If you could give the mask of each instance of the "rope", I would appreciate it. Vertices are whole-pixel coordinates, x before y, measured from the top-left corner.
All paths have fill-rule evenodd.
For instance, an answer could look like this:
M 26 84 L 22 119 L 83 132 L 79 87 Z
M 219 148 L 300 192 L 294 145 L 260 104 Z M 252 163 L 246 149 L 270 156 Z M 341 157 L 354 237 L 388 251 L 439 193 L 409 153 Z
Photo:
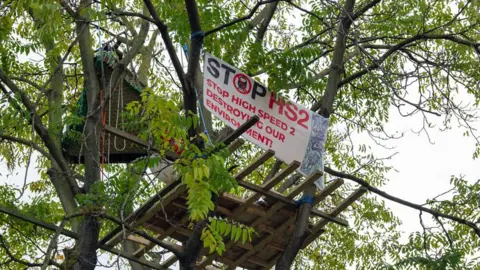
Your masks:
M 194 37 L 201 35 L 199 36 L 204 36 L 204 32 L 202 31 L 198 31 L 196 32 L 195 32 L 191 34 L 191 38 L 196 38 Z
M 213 143 L 209 133 L 208 132 L 203 114 L 203 112 L 199 98 L 198 90 L 195 86 L 196 101 L 197 99 L 198 108 L 201 121 L 204 129 L 204 133 L 206 134 L 210 145 L 213 145 Z M 188 48 L 186 44 L 184 44 L 183 48 L 185 55 L 185 56 L 188 61 Z M 192 38 L 196 36 L 202 34 L 203 36 L 203 31 L 198 31 L 200 32 L 196 32 L 191 35 Z
M 297 208 L 298 207 L 299 207 L 304 204 L 307 203 L 312 204 L 313 206 L 314 202 L 314 199 L 315 201 L 314 197 L 306 195 L 304 195 L 301 199 L 296 201 Z
M 118 130 L 119 120 L 119 113 L 120 115 L 123 111 L 124 100 L 123 97 L 123 78 L 121 82 L 120 81 L 120 86 L 118 90 L 117 112 L 116 119 L 115 128 L 117 128 Z M 124 138 L 123 143 L 123 148 L 118 148 L 116 142 L 117 136 L 115 136 L 114 139 L 114 148 L 119 151 L 122 151 L 126 149 L 126 141 Z M 124 123 L 123 118 L 123 114 L 121 117 L 121 123 Z M 120 109 L 121 107 L 122 109 L 122 110 Z
M 99 20 L 97 28 L 98 34 L 98 43 L 100 55 L 100 59 L 102 80 L 102 85 L 100 93 L 100 98 L 101 102 L 103 100 L 103 96 L 105 85 L 105 75 L 103 63 L 103 50 L 102 37 L 101 28 L 100 23 L 101 25 L 101 20 Z M 106 111 L 104 107 L 102 111 L 101 123 L 102 127 L 101 138 L 101 167 L 102 171 L 101 175 L 102 179 L 102 181 L 104 176 L 105 150 L 105 128 L 104 130 L 106 119 Z M 98 9 L 101 10 L 100 3 L 98 5 Z

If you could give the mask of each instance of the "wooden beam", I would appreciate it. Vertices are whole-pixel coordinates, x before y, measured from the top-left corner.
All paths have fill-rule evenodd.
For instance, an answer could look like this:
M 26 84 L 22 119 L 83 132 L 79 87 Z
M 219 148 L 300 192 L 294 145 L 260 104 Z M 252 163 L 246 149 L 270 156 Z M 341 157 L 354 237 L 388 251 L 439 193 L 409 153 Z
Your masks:
M 131 142 L 144 147 L 148 149 L 150 147 L 151 150 L 155 152 L 159 152 L 159 150 L 145 141 L 134 135 L 113 127 L 109 125 L 105 125 L 104 129 L 107 132 L 114 135 L 127 140 Z M 177 159 L 180 156 L 176 153 L 171 151 L 167 151 L 165 154 L 166 157 L 171 160 Z
M 150 243 L 144 247 L 140 248 L 132 254 L 136 257 L 140 257 L 153 248 L 155 245 L 154 243 Z M 177 228 L 175 226 L 171 226 L 162 234 L 158 234 L 154 236 L 159 240 L 162 240 L 167 237 L 168 237 L 175 232 Z M 182 224 L 186 223 L 188 221 L 189 217 L 188 213 L 181 218 L 179 223 Z M 148 226 L 143 226 L 147 229 L 148 229 Z
M 125 222 L 133 222 L 137 217 L 141 216 L 151 208 L 158 200 L 162 198 L 181 183 L 180 179 L 178 179 L 165 187 L 157 194 L 150 199 L 144 204 L 139 208 L 132 213 L 126 218 Z M 99 241 L 102 244 L 104 244 L 117 235 L 123 228 L 122 226 L 117 226 L 115 229 L 110 232 L 103 238 Z M 132 225 L 134 224 L 129 224 Z
M 235 260 L 233 264 L 228 265 L 227 269 L 234 269 L 255 253 L 263 248 L 276 237 L 276 234 L 282 232 L 287 229 L 290 225 L 294 223 L 295 219 L 296 218 L 290 218 L 290 219 L 281 225 L 277 228 L 277 232 L 274 234 L 269 235 L 261 240 L 256 244 L 254 246 L 253 250 L 247 252 L 243 254 L 237 259 Z
M 245 142 L 244 140 L 239 138 L 229 145 L 228 146 L 227 148 L 230 154 L 233 153 L 241 147 Z
M 296 161 L 293 161 L 289 166 L 277 174 L 261 186 L 262 191 L 268 191 L 297 169 L 300 165 L 300 162 Z M 243 207 L 247 207 L 259 200 L 262 196 L 264 194 L 262 194 L 257 191 L 258 192 L 254 194 L 247 199 L 245 205 L 244 203 Z
M 148 210 L 144 214 L 134 221 L 134 224 L 137 226 L 141 225 L 147 221 L 161 209 L 164 207 L 166 207 L 186 190 L 186 185 L 181 184 L 164 196 L 162 200 L 158 201 Z M 109 246 L 114 246 L 118 244 L 121 240 L 124 234 L 123 231 L 120 231 L 112 238 L 106 243 Z
M 261 266 L 267 266 L 267 262 L 266 262 L 261 258 L 254 256 L 252 256 L 248 258 L 247 261 L 256 265 Z
M 308 186 L 313 184 L 313 182 L 323 175 L 323 173 L 318 171 L 311 175 L 304 181 L 288 194 L 287 194 L 286 198 L 288 199 L 292 199 L 296 196 Z M 270 206 L 265 215 L 260 217 L 253 221 L 250 225 L 252 227 L 257 227 L 262 223 L 269 219 L 272 216 L 279 210 L 285 206 L 286 204 L 280 201 L 277 201 L 277 202 Z
M 292 199 L 303 191 L 306 187 L 310 186 L 323 175 L 323 172 L 319 171 L 316 172 L 307 177 L 307 179 L 297 186 L 292 191 L 287 194 L 287 198 Z
M 167 268 L 171 266 L 177 261 L 178 261 L 178 258 L 174 255 L 171 256 L 171 257 L 166 260 L 166 261 L 161 264 L 162 267 Z
M 129 235 L 127 238 L 129 240 L 138 244 L 142 245 L 146 245 L 150 243 L 150 241 L 140 236 Z
M 241 180 L 237 180 L 240 185 L 245 187 L 253 191 L 262 193 L 263 191 L 263 195 L 272 197 L 273 193 L 275 196 L 273 197 L 279 200 L 273 205 L 268 208 L 265 214 L 254 220 L 250 225 L 252 227 L 257 227 L 267 219 L 278 211 L 286 205 L 292 205 L 296 207 L 296 202 L 292 200 L 292 199 L 297 192 L 298 191 L 292 191 L 289 195 L 293 197 L 289 198 L 285 197 L 281 194 L 273 191 L 264 191 L 261 187 Z M 334 181 L 324 189 L 321 193 L 325 197 L 331 193 L 338 188 L 338 184 L 344 181 Z M 209 255 L 200 262 L 198 269 L 202 269 L 207 265 L 211 263 L 215 257 L 213 255 Z M 343 225 L 348 225 L 347 221 L 333 217 L 329 217 L 337 221 Z M 233 241 L 228 241 L 225 246 L 227 250 L 233 246 Z M 294 213 L 288 221 L 295 220 L 296 215 Z M 319 175 L 311 175 L 309 182 Z M 312 210 L 311 214 L 319 210 L 313 209 Z M 271 233 L 271 235 L 275 235 L 277 231 Z M 325 213 L 324 215 L 329 215 Z
M 314 199 L 315 204 L 317 204 L 322 201 L 328 196 L 331 194 L 342 185 L 343 185 L 344 181 L 343 179 L 338 178 L 332 182 L 326 187 L 317 194 Z
M 269 150 L 264 153 L 258 157 L 251 163 L 250 164 L 235 175 L 235 179 L 237 180 L 241 180 L 250 174 L 260 166 L 265 163 L 268 159 L 274 156 L 275 152 L 273 150 Z
M 223 144 L 227 146 L 242 135 L 245 132 L 257 123 L 260 119 L 257 115 L 254 115 L 251 117 L 244 123 L 232 133 L 226 137 L 223 141 Z
M 39 219 L 30 216 L 10 208 L 6 207 L 0 205 L 0 211 L 6 214 L 14 217 L 29 223 L 34 224 L 45 229 L 55 232 L 61 228 L 53 224 L 45 222 Z M 96 247 L 106 251 L 113 254 L 129 260 L 134 261 L 145 266 L 155 269 L 160 270 L 168 270 L 168 268 L 164 268 L 160 265 L 146 260 L 143 258 L 138 258 L 128 253 L 122 251 L 99 243 Z M 61 234 L 77 240 L 79 239 L 78 234 L 69 230 L 65 229 L 61 229 L 60 232 Z
M 288 205 L 296 207 L 296 203 L 294 200 L 286 198 L 281 194 L 274 191 L 266 191 L 264 190 L 260 187 L 256 185 L 240 180 L 241 181 L 237 181 L 239 185 L 253 191 L 280 201 Z M 346 220 L 333 216 L 322 211 L 316 209 L 312 209 L 311 211 L 311 215 L 321 217 L 338 224 L 344 226 L 348 226 L 348 222 Z
M 367 192 L 367 188 L 361 187 L 358 189 L 338 205 L 334 210 L 330 212 L 330 215 L 335 216 L 339 214 L 359 198 L 365 193 Z M 304 248 L 310 244 L 315 238 L 314 238 L 323 227 L 328 224 L 329 220 L 323 219 L 322 219 L 312 228 L 312 232 L 310 236 L 305 240 L 303 245 L 302 248 Z

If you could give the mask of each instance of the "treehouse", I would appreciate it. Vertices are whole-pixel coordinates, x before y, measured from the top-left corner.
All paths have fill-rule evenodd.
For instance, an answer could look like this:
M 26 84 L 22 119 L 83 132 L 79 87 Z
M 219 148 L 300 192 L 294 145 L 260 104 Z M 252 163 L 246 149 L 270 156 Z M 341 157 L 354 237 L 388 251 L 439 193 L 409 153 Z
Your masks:
M 322 172 L 316 172 L 309 176 L 303 181 L 283 194 L 275 191 L 275 187 L 290 175 L 300 166 L 299 162 L 294 161 L 262 185 L 257 185 L 244 180 L 248 175 L 252 173 L 274 155 L 274 151 L 266 151 L 258 156 L 252 163 L 244 167 L 234 176 L 239 185 L 249 191 L 251 195 L 245 198 L 238 197 L 231 194 L 223 193 L 218 197 L 215 212 L 216 217 L 225 217 L 232 221 L 253 227 L 257 233 L 250 242 L 234 241 L 226 237 L 224 241 L 225 245 L 225 251 L 221 256 L 217 253 L 210 253 L 208 248 L 201 249 L 200 259 L 197 263 L 197 269 L 204 269 L 214 261 L 222 263 L 228 269 L 239 267 L 246 269 L 269 269 L 273 267 L 278 259 L 284 251 L 289 240 L 293 234 L 293 228 L 296 217 L 298 205 L 303 200 L 295 201 L 304 190 L 322 175 Z M 168 257 L 159 264 L 150 262 L 143 257 L 161 241 L 174 241 L 181 251 L 182 246 L 193 233 L 189 226 L 189 215 L 186 203 L 188 194 L 184 184 L 177 180 L 166 187 L 126 218 L 126 223 L 133 228 L 140 228 L 152 232 L 156 241 L 151 241 L 140 236 L 122 226 L 117 227 L 100 240 L 100 245 L 112 248 L 125 241 L 131 241 L 137 243 L 140 247 L 132 254 L 124 254 L 126 258 L 134 258 L 143 265 L 156 269 L 167 269 L 178 260 L 175 256 Z M 336 206 L 322 205 L 322 202 L 343 184 L 343 179 L 335 179 L 313 198 L 313 207 L 311 211 L 306 237 L 302 249 L 307 246 L 325 232 L 325 226 L 330 223 L 334 223 L 340 226 L 348 226 L 348 221 L 337 216 L 364 194 L 367 189 L 361 188 L 357 189 Z M 259 117 L 253 117 L 222 141 L 231 154 L 244 142 L 237 138 L 258 121 Z M 263 206 L 256 203 L 263 197 L 267 197 L 270 202 L 268 206 Z M 320 203 L 322 210 L 316 208 Z
M 210 252 L 209 248 L 202 248 L 196 269 L 203 269 L 215 262 L 221 263 L 228 269 L 239 267 L 252 270 L 272 268 L 283 253 L 293 234 L 298 207 L 304 200 L 300 197 L 303 191 L 314 183 L 323 173 L 318 171 L 308 176 L 297 185 L 282 193 L 275 190 L 282 182 L 299 168 L 300 162 L 295 161 L 287 165 L 272 178 L 260 185 L 249 182 L 245 179 L 276 154 L 270 150 L 262 153 L 250 164 L 243 167 L 234 177 L 239 185 L 247 191 L 248 196 L 240 197 L 227 193 L 219 194 L 215 210 L 215 216 L 246 225 L 255 229 L 256 233 L 249 242 L 235 241 L 228 237 L 224 238 L 225 250 L 222 254 Z M 167 269 L 177 261 L 176 257 L 172 256 L 158 263 L 147 260 L 145 255 L 164 241 L 175 244 L 180 251 L 193 232 L 189 226 L 189 215 L 187 203 L 188 192 L 186 186 L 179 179 L 169 183 L 152 198 L 128 216 L 125 221 L 128 226 L 121 225 L 112 230 L 99 241 L 99 247 L 106 250 L 154 269 Z M 121 114 L 129 102 L 140 99 L 140 94 L 143 87 L 131 72 L 127 72 L 120 86 L 112 91 L 111 98 L 105 109 L 106 115 L 104 124 L 105 136 L 104 153 L 110 163 L 128 163 L 139 157 L 146 156 L 148 143 L 135 136 L 139 133 L 128 128 L 128 124 L 121 121 Z M 364 188 L 357 189 L 334 207 L 324 203 L 325 199 L 332 195 L 343 183 L 343 179 L 336 179 L 309 200 L 313 205 L 302 249 L 326 232 L 325 226 L 330 223 L 340 226 L 348 226 L 348 222 L 338 215 L 366 192 Z M 259 116 L 253 116 L 220 143 L 232 153 L 242 145 L 244 141 L 238 138 L 259 121 Z M 103 73 L 108 81 L 117 60 L 113 54 L 105 53 L 102 58 L 96 57 L 97 77 L 101 81 Z M 82 162 L 83 156 L 80 140 L 69 140 L 64 142 L 66 154 L 71 162 Z M 121 252 L 116 246 L 130 240 L 138 245 L 138 249 L 132 253 Z M 78 103 L 77 115 L 82 117 L 86 116 L 87 109 L 84 92 Z M 136 233 L 134 229 L 149 230 L 154 237 L 147 239 Z M 82 132 L 84 123 L 70 127 L 78 132 Z M 263 198 L 268 198 L 268 205 L 256 203 Z M 179 154 L 168 157 L 173 161 Z
M 105 106 L 102 124 L 105 132 L 102 132 L 102 149 L 105 163 L 128 163 L 136 159 L 147 155 L 146 148 L 125 139 L 124 136 L 134 136 L 138 135 L 138 126 L 137 130 L 126 120 L 124 115 L 127 104 L 133 101 L 140 101 L 140 94 L 144 86 L 131 71 L 126 70 L 118 87 L 112 90 L 110 94 L 110 98 Z M 82 144 L 84 120 L 81 123 L 68 126 L 68 134 L 62 142 L 64 154 L 71 163 L 83 163 L 83 158 L 85 151 Z M 110 51 L 104 51 L 95 55 L 95 65 L 97 78 L 100 86 L 109 84 L 115 64 L 119 61 L 116 54 Z M 74 115 L 84 119 L 86 116 L 88 111 L 86 97 L 86 92 L 84 88 L 81 96 L 78 101 Z M 107 89 L 103 89 L 103 94 L 106 94 Z

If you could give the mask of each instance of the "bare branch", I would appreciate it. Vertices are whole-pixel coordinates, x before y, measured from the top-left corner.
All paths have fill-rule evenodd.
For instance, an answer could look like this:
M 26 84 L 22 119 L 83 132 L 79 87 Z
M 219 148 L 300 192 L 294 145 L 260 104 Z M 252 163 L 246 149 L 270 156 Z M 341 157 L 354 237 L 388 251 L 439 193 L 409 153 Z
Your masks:
M 175 48 L 171 39 L 168 33 L 167 27 L 159 17 L 155 9 L 155 8 L 150 0 L 144 0 L 144 2 L 153 19 L 153 23 L 158 27 L 170 58 L 175 68 L 178 77 L 182 86 L 182 91 L 187 91 L 188 88 L 186 76 L 183 70 L 182 66 L 176 53 Z
M 250 19 L 255 13 L 260 6 L 266 4 L 274 2 L 278 2 L 280 0 L 266 0 L 262 1 L 259 1 L 252 9 L 248 15 L 238 18 L 228 23 L 219 26 L 211 30 L 205 32 L 204 37 L 209 36 L 207 35 L 213 34 L 219 31 L 231 26 L 243 21 L 246 20 Z
M 473 222 L 454 216 L 442 213 L 438 211 L 407 201 L 389 194 L 371 185 L 366 181 L 356 176 L 334 170 L 328 167 L 325 167 L 325 172 L 334 176 L 335 176 L 351 180 L 357 183 L 366 188 L 370 191 L 387 199 L 398 203 L 414 209 L 428 213 L 436 217 L 440 217 L 454 221 L 467 226 L 474 230 L 474 231 L 480 238 L 480 228 Z

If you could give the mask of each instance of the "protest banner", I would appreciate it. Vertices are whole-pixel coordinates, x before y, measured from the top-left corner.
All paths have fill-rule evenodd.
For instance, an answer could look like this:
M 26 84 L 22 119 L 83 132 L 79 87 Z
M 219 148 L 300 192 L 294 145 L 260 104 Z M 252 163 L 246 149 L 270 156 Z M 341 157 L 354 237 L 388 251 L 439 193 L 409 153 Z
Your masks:
M 203 101 L 204 105 L 210 112 L 232 128 L 236 129 L 253 115 L 257 115 L 261 118 L 256 125 L 243 134 L 246 139 L 263 149 L 273 149 L 277 158 L 288 164 L 294 161 L 300 161 L 301 165 L 298 171 L 305 176 L 310 174 L 317 170 L 323 171 L 323 158 L 324 148 L 329 120 L 301 105 L 278 96 L 264 86 L 227 63 L 211 55 L 206 53 L 204 61 L 204 88 Z M 323 187 L 323 179 L 315 184 L 320 188 Z

